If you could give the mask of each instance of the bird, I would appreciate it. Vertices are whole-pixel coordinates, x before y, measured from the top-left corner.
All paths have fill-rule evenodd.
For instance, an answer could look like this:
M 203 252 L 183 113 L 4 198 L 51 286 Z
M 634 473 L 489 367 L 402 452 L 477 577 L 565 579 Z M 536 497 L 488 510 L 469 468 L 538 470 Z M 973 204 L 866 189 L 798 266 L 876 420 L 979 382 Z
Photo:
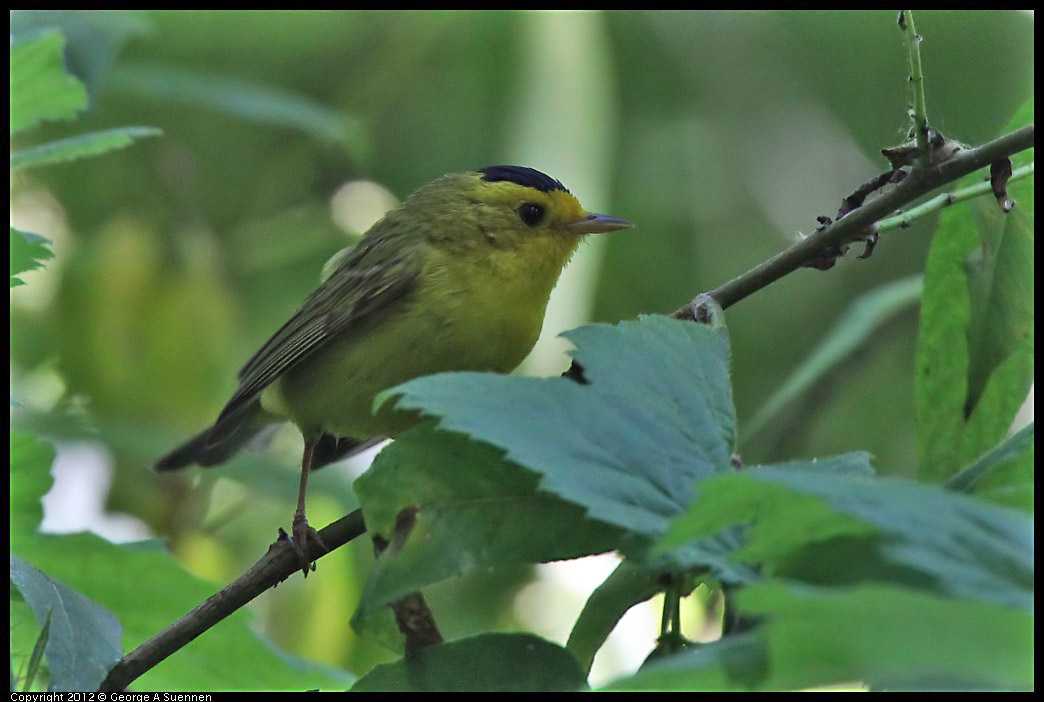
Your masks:
M 418 414 L 384 405 L 372 412 L 373 399 L 380 392 L 420 376 L 449 371 L 512 372 L 531 351 L 539 335 L 550 295 L 564 267 L 587 235 L 628 229 L 631 222 L 585 210 L 560 181 L 530 167 L 500 165 L 445 175 L 417 189 L 369 229 L 354 246 L 332 257 L 318 287 L 238 371 L 238 386 L 212 425 L 157 460 L 153 467 L 162 473 L 191 465 L 212 466 L 222 463 L 274 422 L 290 420 L 300 431 L 304 440 L 297 508 L 293 518 L 291 543 L 305 576 L 316 567 L 307 555 L 310 542 L 328 550 L 306 517 L 305 498 L 309 471 L 397 435 L 418 421 Z

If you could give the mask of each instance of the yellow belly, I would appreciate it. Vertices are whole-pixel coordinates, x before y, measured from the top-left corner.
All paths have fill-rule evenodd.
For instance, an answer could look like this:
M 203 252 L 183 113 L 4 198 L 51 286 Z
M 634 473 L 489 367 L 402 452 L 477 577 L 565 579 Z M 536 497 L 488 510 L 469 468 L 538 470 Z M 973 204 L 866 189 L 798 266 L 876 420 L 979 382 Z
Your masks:
M 306 434 L 317 430 L 361 439 L 373 436 L 395 436 L 416 421 L 417 413 L 384 409 L 373 415 L 372 404 L 375 394 L 413 378 L 445 371 L 477 371 L 510 372 L 526 357 L 539 336 L 547 300 L 561 268 L 551 271 L 536 270 L 534 275 L 516 276 L 512 270 L 498 270 L 495 256 L 480 266 L 461 271 L 459 263 L 434 253 L 424 269 L 417 292 L 389 309 L 380 311 L 356 330 L 349 330 L 285 374 L 261 394 L 262 405 L 267 411 L 289 418 Z

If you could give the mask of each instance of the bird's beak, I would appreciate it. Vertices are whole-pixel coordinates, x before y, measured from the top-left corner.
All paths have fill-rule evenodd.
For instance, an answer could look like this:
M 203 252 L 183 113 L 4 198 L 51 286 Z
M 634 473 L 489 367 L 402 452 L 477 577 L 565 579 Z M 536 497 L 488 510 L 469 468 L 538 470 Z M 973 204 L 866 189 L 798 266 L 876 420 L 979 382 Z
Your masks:
M 577 221 L 565 225 L 568 230 L 579 234 L 600 233 L 625 229 L 629 228 L 633 225 L 627 221 L 602 214 L 588 213 L 585 217 Z

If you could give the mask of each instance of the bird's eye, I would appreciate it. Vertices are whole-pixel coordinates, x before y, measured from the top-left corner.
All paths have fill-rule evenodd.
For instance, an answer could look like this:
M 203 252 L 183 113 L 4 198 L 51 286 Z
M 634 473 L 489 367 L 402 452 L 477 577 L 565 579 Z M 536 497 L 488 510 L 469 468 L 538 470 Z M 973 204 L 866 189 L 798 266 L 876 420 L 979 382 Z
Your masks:
M 525 203 L 519 207 L 518 213 L 521 219 L 527 226 L 534 227 L 538 225 L 544 219 L 545 213 L 545 209 L 542 205 L 535 203 Z

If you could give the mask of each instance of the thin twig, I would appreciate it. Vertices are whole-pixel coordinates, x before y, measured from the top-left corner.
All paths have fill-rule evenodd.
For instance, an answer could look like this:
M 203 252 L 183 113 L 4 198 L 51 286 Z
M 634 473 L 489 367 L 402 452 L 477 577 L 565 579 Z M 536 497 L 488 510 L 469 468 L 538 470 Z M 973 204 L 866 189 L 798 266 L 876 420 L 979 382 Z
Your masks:
M 978 184 L 936 196 L 915 207 L 909 209 L 896 216 L 881 220 L 877 224 L 875 228 L 878 233 L 882 233 L 895 229 L 908 228 L 916 220 L 955 204 L 980 196 L 991 193 L 992 185 L 990 181 L 984 181 Z M 1030 163 L 1015 170 L 1007 182 L 1011 183 L 1025 178 L 1034 174 L 1034 164 Z
M 709 296 L 725 309 L 797 269 L 822 251 L 858 238 L 859 234 L 879 220 L 937 188 L 1013 154 L 1034 147 L 1034 125 L 1030 124 L 978 147 L 961 150 L 947 160 L 936 163 L 926 169 L 915 169 L 892 189 L 871 200 L 736 278 L 706 293 L 701 294 L 672 314 L 675 319 L 696 320 L 702 302 Z
M 923 168 L 929 166 L 931 155 L 929 141 L 923 73 L 919 48 L 922 38 L 916 31 L 912 10 L 901 10 L 899 18 L 899 25 L 906 39 L 910 65 L 910 73 L 909 80 L 911 85 L 913 100 L 911 116 L 918 154 L 916 164 Z
M 300 569 L 300 562 L 288 539 L 280 538 L 260 560 L 233 582 L 162 631 L 125 656 L 111 669 L 99 688 L 99 692 L 119 692 L 147 671 L 265 591 L 283 581 Z M 356 510 L 319 531 L 320 538 L 332 551 L 366 532 L 361 510 Z M 326 554 L 313 543 L 307 556 L 314 561 Z

